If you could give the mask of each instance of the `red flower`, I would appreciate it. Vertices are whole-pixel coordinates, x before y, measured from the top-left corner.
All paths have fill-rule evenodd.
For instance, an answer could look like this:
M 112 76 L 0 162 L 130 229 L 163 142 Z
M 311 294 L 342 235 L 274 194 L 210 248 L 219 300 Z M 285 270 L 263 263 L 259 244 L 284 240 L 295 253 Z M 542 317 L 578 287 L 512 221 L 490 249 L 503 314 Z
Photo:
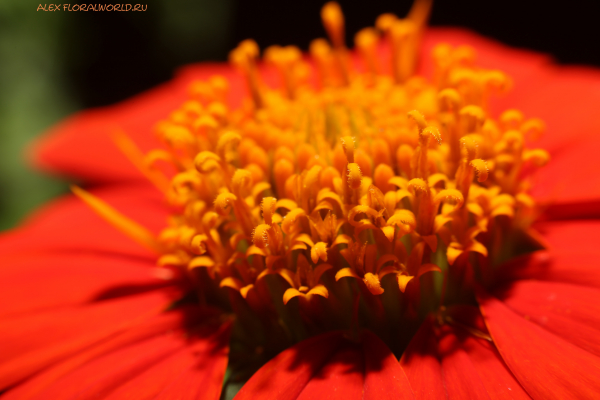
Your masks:
M 437 42 L 473 46 L 483 68 L 500 68 L 514 80 L 514 90 L 490 106 L 491 116 L 512 107 L 545 120 L 549 132 L 537 143 L 551 154 L 547 167 L 527 172 L 534 182 L 532 195 L 545 209 L 545 220 L 534 225 L 541 235 L 528 238 L 529 242 L 544 241 L 548 248 L 514 258 L 498 267 L 479 256 L 476 278 L 469 274 L 468 249 L 477 254 L 476 239 L 494 245 L 484 231 L 470 242 L 448 237 L 448 260 L 453 259 L 446 278 L 474 289 L 464 298 L 462 290 L 445 293 L 454 301 L 424 318 L 417 318 L 418 308 L 405 307 L 406 326 L 394 327 L 397 337 L 358 328 L 359 306 L 374 314 L 392 312 L 375 297 L 390 288 L 369 262 L 378 254 L 349 240 L 347 249 L 339 251 L 336 278 L 355 277 L 362 292 L 354 298 L 352 330 L 321 333 L 284 350 L 256 372 L 238 394 L 238 398 L 492 398 L 593 398 L 600 390 L 600 349 L 597 338 L 600 328 L 600 276 L 595 261 L 600 252 L 595 244 L 600 206 L 599 159 L 593 153 L 600 143 L 595 133 L 594 108 L 600 94 L 600 75 L 593 69 L 554 66 L 545 56 L 513 49 L 457 29 L 431 29 L 423 36 L 422 66 Z M 219 398 L 227 364 L 233 321 L 217 307 L 226 290 L 237 319 L 231 343 L 241 346 L 239 329 L 249 338 L 267 332 L 250 332 L 254 326 L 268 320 L 257 278 L 251 286 L 231 274 L 220 294 L 202 292 L 206 287 L 176 269 L 157 268 L 156 256 L 114 229 L 78 198 L 71 195 L 47 205 L 22 226 L 0 236 L 0 322 L 0 387 L 6 399 L 89 398 Z M 228 66 L 216 64 L 185 67 L 172 82 L 116 106 L 82 112 L 56 127 L 36 144 L 33 160 L 44 169 L 82 179 L 92 188 L 90 192 L 151 232 L 150 241 L 162 230 L 171 211 L 163 204 L 163 197 L 116 147 L 110 134 L 122 129 L 144 153 L 162 146 L 150 133 L 157 122 L 186 101 L 190 83 L 217 74 L 229 80 L 228 108 L 242 107 L 245 80 Z M 324 327 L 329 321 L 312 316 L 318 297 L 337 293 L 300 273 L 302 261 L 296 261 L 295 277 L 273 268 L 286 281 L 286 303 L 299 296 L 297 307 Z M 429 235 L 442 243 L 444 232 L 425 232 L 421 216 L 413 206 L 415 222 L 400 212 L 386 218 L 381 242 L 407 228 L 421 239 L 412 245 L 425 253 Z M 253 254 L 278 263 L 275 216 L 263 199 L 263 223 L 255 228 Z M 427 279 L 412 279 L 424 272 L 441 271 L 439 266 L 419 260 L 413 272 L 407 255 L 407 266 L 393 270 L 406 299 L 427 289 Z M 300 240 L 316 266 L 324 266 L 333 243 L 323 238 L 321 249 L 313 238 Z M 354 208 L 342 212 L 353 227 L 362 213 L 374 224 L 382 222 L 351 193 L 347 197 Z M 354 156 L 345 142 L 349 186 L 358 191 L 367 168 L 352 169 Z M 255 347 L 255 359 L 242 352 L 249 371 L 260 367 L 262 347 Z M 466 203 L 458 184 L 450 195 L 459 204 Z M 123 229 L 139 239 L 148 233 L 127 225 Z M 262 76 L 270 85 L 278 78 L 262 69 Z M 227 198 L 222 207 L 217 199 L 215 211 L 235 206 Z M 239 317 L 252 308 L 256 320 Z M 423 137 L 427 128 L 419 126 L 419 115 L 413 114 Z M 468 305 L 474 292 L 479 308 Z M 303 334 L 293 332 L 291 342 L 298 342 Z M 275 349 L 287 348 L 287 343 L 273 343 Z M 413 182 L 412 196 L 422 196 Z M 402 355 L 399 363 L 388 346 Z M 421 73 L 430 77 L 434 72 L 424 67 Z M 243 229 L 243 214 L 235 215 Z M 378 324 L 365 325 L 377 332 Z M 204 305 L 211 295 L 213 306 Z M 424 320 L 420 327 L 409 325 Z M 206 280 L 208 274 L 193 277 Z M 481 179 L 482 169 L 474 166 Z

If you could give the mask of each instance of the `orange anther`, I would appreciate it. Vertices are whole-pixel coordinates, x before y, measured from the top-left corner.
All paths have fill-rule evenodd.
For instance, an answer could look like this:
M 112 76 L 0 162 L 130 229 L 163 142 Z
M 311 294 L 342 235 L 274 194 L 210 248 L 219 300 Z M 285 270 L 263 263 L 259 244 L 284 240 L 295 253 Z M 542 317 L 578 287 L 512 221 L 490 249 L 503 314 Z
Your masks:
M 347 178 L 348 186 L 353 189 L 357 189 L 360 188 L 362 180 L 362 174 L 359 166 L 355 163 L 349 163 L 347 166 Z
M 339 48 L 344 46 L 344 17 L 341 8 L 337 2 L 327 2 L 321 10 L 321 16 L 323 24 L 333 45 Z

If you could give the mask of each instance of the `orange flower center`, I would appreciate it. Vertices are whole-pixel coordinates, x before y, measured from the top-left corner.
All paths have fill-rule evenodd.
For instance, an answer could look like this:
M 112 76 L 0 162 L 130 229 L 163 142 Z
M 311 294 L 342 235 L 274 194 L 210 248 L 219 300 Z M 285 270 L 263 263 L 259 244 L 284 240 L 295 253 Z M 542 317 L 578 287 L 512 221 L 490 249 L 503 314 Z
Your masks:
M 309 330 L 348 326 L 353 310 L 361 315 L 351 320 L 379 332 L 386 323 L 400 325 L 402 320 L 469 298 L 473 280 L 515 253 L 515 237 L 524 237 L 537 212 L 522 173 L 530 164 L 543 165 L 549 158 L 544 150 L 526 148 L 525 138 L 541 134 L 543 123 L 510 109 L 495 119 L 488 112 L 489 97 L 510 87 L 510 80 L 504 73 L 477 68 L 475 51 L 468 47 L 436 46 L 433 52 L 434 75 L 431 82 L 416 74 L 418 48 L 429 10 L 425 2 L 417 2 L 405 20 L 386 13 L 377 19 L 376 27 L 362 30 L 354 37 L 359 58 L 347 50 L 344 43 L 344 18 L 336 2 L 324 5 L 321 16 L 331 42 L 319 38 L 310 44 L 310 57 L 304 57 L 296 47 L 269 47 L 259 63 L 259 47 L 249 39 L 230 53 L 230 62 L 244 75 L 250 96 L 238 109 L 230 110 L 225 101 L 229 84 L 222 76 L 191 84 L 189 100 L 156 127 L 165 147 L 141 157 L 126 137 L 118 136 L 119 145 L 164 194 L 175 211 L 169 225 L 150 246 L 161 250 L 159 265 L 179 270 L 205 285 L 231 289 L 230 302 L 242 297 L 254 314 L 282 315 L 280 302 L 292 307 Z M 281 86 L 269 88 L 261 80 L 261 71 L 269 66 L 280 76 Z M 157 161 L 170 163 L 177 173 L 170 178 L 158 167 Z M 147 244 L 149 239 L 131 229 L 129 233 Z

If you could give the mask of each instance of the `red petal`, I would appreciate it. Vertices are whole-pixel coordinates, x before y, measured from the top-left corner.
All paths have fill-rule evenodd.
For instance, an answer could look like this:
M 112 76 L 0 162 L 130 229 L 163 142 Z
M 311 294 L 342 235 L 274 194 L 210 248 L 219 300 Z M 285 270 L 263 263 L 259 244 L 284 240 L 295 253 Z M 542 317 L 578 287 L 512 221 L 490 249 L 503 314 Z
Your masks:
M 517 379 L 532 397 L 548 399 L 583 398 L 595 398 L 600 391 L 600 378 L 598 374 L 600 367 L 600 358 L 547 331 L 535 324 L 522 318 L 494 297 L 488 295 L 481 289 L 478 293 L 478 300 L 489 330 L 499 352 Z
M 573 285 L 553 282 L 542 282 L 530 280 L 516 282 L 506 288 L 496 290 L 493 294 L 514 311 L 533 322 L 591 353 L 600 356 L 600 343 L 598 339 L 600 335 L 600 290 Z
M 309 381 L 327 362 L 338 350 L 344 341 L 341 332 L 332 332 L 305 340 L 281 353 L 265 365 L 257 372 L 252 377 L 242 388 L 235 397 L 236 400 L 259 398 L 280 399 L 296 399 Z
M 175 331 L 137 342 L 92 361 L 60 379 L 37 396 L 38 399 L 79 399 L 106 398 L 109 393 L 118 387 L 149 368 L 153 365 L 160 363 L 185 347 L 185 342 L 182 331 Z
M 526 256 L 515 259 L 505 264 L 501 269 L 501 273 L 505 274 L 507 280 L 524 279 L 534 279 L 567 283 L 591 287 L 600 288 L 600 270 L 598 266 L 598 259 L 600 255 L 600 249 L 597 245 L 597 238 L 600 233 L 600 222 L 592 220 L 588 221 L 559 221 L 539 223 L 535 225 L 549 245 L 549 251 L 542 251 Z
M 154 399 L 160 396 L 170 399 L 176 398 L 181 400 L 183 392 L 187 396 L 191 396 L 198 392 L 202 395 L 195 399 L 219 400 L 224 376 L 227 365 L 230 324 L 226 324 L 208 337 L 204 332 L 200 338 L 191 338 L 184 349 L 157 363 L 142 373 L 129 379 L 106 397 L 108 399 L 134 399 L 139 400 Z
M 437 340 L 433 331 L 433 327 L 431 321 L 425 321 L 412 339 L 408 347 L 402 356 L 400 364 L 405 371 L 411 386 L 415 393 L 415 398 L 420 399 L 428 398 L 435 399 L 442 399 L 447 397 L 443 379 L 442 371 L 437 350 Z
M 582 217 L 583 218 L 600 217 L 600 175 L 596 172 L 600 170 L 600 158 L 597 154 L 597 150 L 600 146 L 600 139 L 596 138 L 582 139 L 575 143 L 567 145 L 559 152 L 555 152 L 547 165 L 537 170 L 533 176 L 533 186 L 531 194 L 542 202 L 550 204 L 545 211 L 546 215 L 553 219 L 574 218 Z M 598 132 L 599 127 L 586 126 L 586 131 Z M 589 116 L 586 121 L 590 120 Z
M 2 319 L 0 335 L 0 353 L 2 357 L 0 364 L 0 388 L 5 388 L 20 381 L 45 367 L 115 334 L 138 324 L 145 319 L 160 312 L 169 304 L 171 297 L 165 291 L 155 291 L 150 293 L 94 303 L 87 305 L 19 317 Z
M 438 352 L 441 359 L 441 363 L 444 379 L 444 386 L 450 399 L 459 399 L 463 398 L 476 399 L 488 399 L 489 397 L 485 387 L 479 374 L 477 366 L 472 362 L 465 350 L 461 348 L 461 344 L 450 329 L 443 329 L 447 332 L 442 333 L 438 339 Z
M 515 79 L 513 91 L 503 102 L 504 107 L 497 111 L 503 111 L 510 108 L 516 108 L 521 110 L 527 118 L 534 117 L 542 119 L 546 125 L 547 131 L 541 138 L 530 145 L 548 150 L 554 157 L 566 151 L 565 146 L 575 144 L 585 139 L 593 139 L 593 133 L 600 127 L 600 123 L 590 116 L 595 115 L 594 104 L 600 100 L 600 75 L 596 69 L 577 67 L 569 67 L 547 64 L 528 76 L 524 76 L 524 80 Z
M 541 118 L 547 126 L 547 132 L 539 141 L 535 142 L 535 147 L 539 147 L 549 150 L 553 156 L 560 154 L 563 146 L 580 142 L 584 139 L 592 139 L 600 126 L 600 121 L 593 117 L 596 113 L 595 106 L 600 100 L 600 74 L 598 70 L 593 68 L 569 66 L 548 65 L 544 70 L 528 78 L 529 83 L 515 81 L 515 93 L 518 97 L 514 98 L 513 105 L 508 107 L 519 108 L 529 117 Z
M 336 331 L 308 339 L 284 351 L 260 369 L 242 388 L 235 398 L 237 400 L 261 398 L 270 399 L 303 399 L 314 398 L 345 399 L 353 398 L 376 399 L 396 399 L 413 398 L 412 391 L 403 371 L 393 355 L 381 340 L 371 332 L 365 331 L 359 343 L 352 342 L 345 338 L 342 333 Z
M 434 328 L 432 321 L 425 321 L 409 345 L 400 362 L 405 370 L 411 385 L 414 389 L 417 398 L 430 399 L 446 398 L 455 399 L 470 398 L 468 399 L 483 398 L 501 399 L 508 398 L 530 398 L 510 372 L 494 348 L 489 342 L 475 337 L 462 328 L 454 328 L 448 325 L 438 328 Z
M 529 399 L 528 395 L 502 360 L 495 347 L 490 343 L 484 340 L 476 338 L 456 328 L 454 332 L 461 342 L 461 346 L 468 357 L 484 387 L 490 398 L 495 399 L 503 399 L 507 398 L 522 399 Z M 463 368 L 460 364 L 453 363 L 453 367 L 455 373 Z M 445 376 L 450 363 L 443 365 Z
M 503 265 L 503 278 L 510 281 L 521 279 L 535 279 L 547 281 L 562 282 L 591 287 L 600 288 L 600 272 L 598 268 L 598 256 L 594 254 L 574 254 L 552 253 L 544 251 L 540 251 L 527 256 L 518 258 Z
M 0 271 L 0 317 L 50 309 L 62 306 L 81 304 L 101 298 L 114 297 L 121 294 L 148 291 L 169 283 L 158 277 L 151 263 L 128 258 L 94 254 L 52 254 L 42 255 L 44 256 L 27 254 L 0 257 L 0 263 L 3 267 Z
M 157 400 L 169 400 L 173 399 L 186 400 L 218 400 L 221 395 L 223 381 L 228 361 L 228 334 L 221 333 L 213 339 L 220 344 L 217 350 L 212 349 L 208 350 L 201 354 L 202 360 L 197 360 L 177 377 L 164 389 L 154 398 Z M 197 358 L 198 354 L 194 348 L 194 356 Z
M 334 392 L 329 397 L 333 399 L 337 396 L 342 396 L 348 399 L 361 398 L 365 384 L 365 378 L 363 372 L 365 368 L 365 361 L 362 353 L 350 345 L 345 346 L 341 346 L 321 368 L 317 373 L 313 375 L 297 397 L 291 397 L 300 400 L 308 400 L 322 398 L 328 394 Z
M 47 205 L 37 212 L 21 227 L 0 235 L 0 254 L 9 254 L 21 252 L 32 253 L 45 251 L 60 252 L 58 251 L 81 252 L 90 251 L 111 253 L 156 260 L 156 256 L 123 234 L 100 217 L 81 200 L 73 196 L 66 196 Z M 115 186 L 90 191 L 120 212 L 153 232 L 157 233 L 166 226 L 169 210 L 163 205 L 162 196 L 152 186 L 140 185 Z
M 395 357 L 387 347 L 377 336 L 367 330 L 363 336 L 362 340 L 363 354 L 365 358 L 365 383 L 363 400 L 384 398 L 389 399 L 414 399 L 413 392 L 405 373 Z
M 27 400 L 39 395 L 40 398 L 52 398 L 47 395 L 49 390 L 66 376 L 71 376 L 83 366 L 103 356 L 124 348 L 164 334 L 202 323 L 218 316 L 220 311 L 213 309 L 193 307 L 179 309 L 150 318 L 114 337 L 77 354 L 54 366 L 43 371 L 5 394 L 6 399 Z M 104 370 L 105 374 L 110 372 Z
M 166 118 L 188 98 L 187 92 L 188 86 L 194 79 L 205 79 L 215 75 L 222 75 L 231 78 L 235 74 L 234 70 L 225 64 L 202 64 L 186 69 L 181 76 L 168 83 L 113 106 L 85 111 L 75 115 L 56 126 L 36 143 L 33 149 L 33 161 L 41 168 L 58 173 L 83 178 L 89 181 L 106 182 L 144 179 L 114 144 L 110 135 L 119 128 L 132 138 L 144 152 L 161 146 L 153 134 L 153 128 L 157 122 Z M 241 95 L 238 88 L 234 87 L 230 91 L 232 97 Z
M 600 221 L 594 220 L 582 220 L 578 221 L 568 221 L 540 222 L 535 225 L 536 229 L 543 235 L 544 239 L 550 247 L 548 248 L 554 253 L 569 253 L 600 254 L 600 248 L 597 244 L 597 238 L 600 234 Z

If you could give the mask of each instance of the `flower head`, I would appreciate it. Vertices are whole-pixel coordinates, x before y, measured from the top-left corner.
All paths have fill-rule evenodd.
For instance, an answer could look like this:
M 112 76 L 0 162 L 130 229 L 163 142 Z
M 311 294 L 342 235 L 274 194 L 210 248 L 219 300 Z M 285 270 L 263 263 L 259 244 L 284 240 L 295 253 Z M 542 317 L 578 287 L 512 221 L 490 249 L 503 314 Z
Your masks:
M 337 3 L 327 3 L 320 14 L 330 40 L 315 39 L 307 57 L 294 47 L 270 47 L 261 54 L 256 43 L 247 39 L 230 53 L 229 61 L 244 81 L 229 72 L 182 84 L 188 96 L 153 126 L 157 147 L 140 149 L 136 131 L 112 130 L 112 141 L 153 187 L 114 184 L 96 194 L 74 186 L 73 192 L 106 221 L 153 253 L 137 253 L 114 232 L 95 221 L 92 236 L 81 235 L 66 227 L 67 240 L 52 242 L 47 249 L 70 249 L 69 255 L 45 257 L 59 265 L 83 261 L 90 266 L 86 286 L 93 298 L 71 287 L 49 306 L 44 301 L 7 309 L 13 332 L 33 335 L 38 325 L 54 326 L 50 318 L 57 318 L 56 327 L 26 351 L 16 346 L 8 356 L 12 364 L 0 364 L 4 387 L 25 381 L 6 395 L 24 398 L 86 395 L 176 398 L 180 395 L 219 398 L 227 364 L 231 381 L 249 379 L 238 398 L 315 398 L 325 392 L 367 398 L 514 396 L 542 398 L 566 395 L 571 377 L 580 379 L 579 396 L 598 392 L 599 350 L 593 339 L 600 322 L 587 303 L 598 298 L 597 272 L 580 265 L 572 270 L 589 275 L 589 282 L 563 268 L 573 263 L 565 252 L 564 224 L 532 225 L 547 207 L 546 199 L 532 189 L 532 177 L 541 177 L 556 147 L 544 150 L 530 144 L 543 135 L 544 123 L 526 110 L 492 108 L 493 97 L 504 95 L 513 84 L 509 73 L 479 66 L 474 47 L 436 44 L 428 56 L 431 80 L 417 73 L 430 1 L 417 1 L 406 19 L 386 14 L 355 36 L 356 53 L 345 48 L 343 15 Z M 137 270 L 130 277 L 95 272 L 110 262 L 97 246 L 112 253 L 121 250 L 128 270 L 137 262 L 156 264 L 152 279 Z M 593 190 L 559 198 L 545 215 L 578 215 L 572 204 L 598 204 Z M 41 257 L 8 255 L 13 262 L 39 268 Z M 248 94 L 238 105 L 229 101 L 233 89 L 243 83 Z M 42 157 L 59 153 L 48 143 L 42 146 Z M 69 324 L 78 318 L 95 319 L 93 324 Z M 584 242 L 578 255 L 597 252 Z M 577 233 L 596 232 L 598 224 L 592 223 Z M 544 355 L 545 365 L 531 365 L 532 358 Z M 565 329 L 565 322 L 579 328 L 576 336 Z M 17 232 L 3 242 L 20 244 Z M 70 198 L 67 210 L 83 209 Z M 549 240 L 555 248 L 549 257 L 544 249 Z M 35 315 L 50 306 L 67 308 Z M 35 237 L 41 224 L 22 235 Z M 120 366 L 108 374 L 104 369 L 116 363 Z M 84 161 L 93 172 L 95 160 Z M 168 213 L 168 224 L 159 225 Z

